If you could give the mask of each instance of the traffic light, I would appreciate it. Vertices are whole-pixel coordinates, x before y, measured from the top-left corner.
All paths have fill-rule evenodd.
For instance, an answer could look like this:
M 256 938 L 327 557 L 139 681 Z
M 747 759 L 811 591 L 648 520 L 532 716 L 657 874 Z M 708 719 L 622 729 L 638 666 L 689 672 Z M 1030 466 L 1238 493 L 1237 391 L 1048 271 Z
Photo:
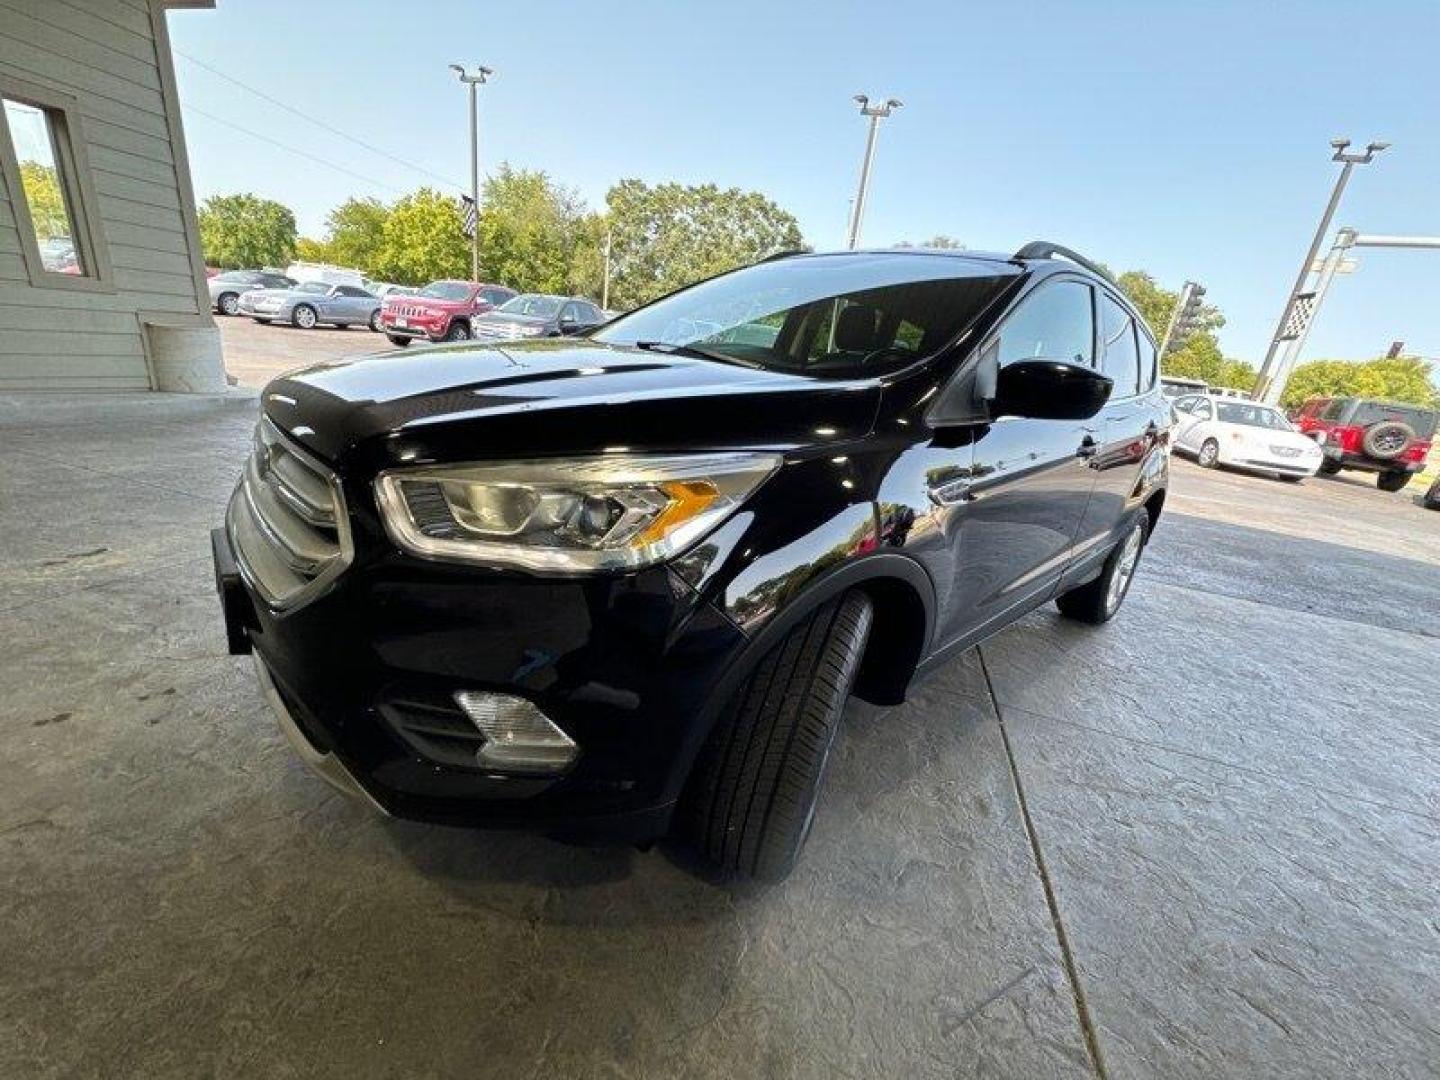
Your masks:
M 1186 282 L 1178 299 L 1177 307 L 1164 343 L 1165 352 L 1177 348 L 1194 332 L 1201 327 L 1203 301 L 1206 291 L 1204 287 L 1192 282 Z

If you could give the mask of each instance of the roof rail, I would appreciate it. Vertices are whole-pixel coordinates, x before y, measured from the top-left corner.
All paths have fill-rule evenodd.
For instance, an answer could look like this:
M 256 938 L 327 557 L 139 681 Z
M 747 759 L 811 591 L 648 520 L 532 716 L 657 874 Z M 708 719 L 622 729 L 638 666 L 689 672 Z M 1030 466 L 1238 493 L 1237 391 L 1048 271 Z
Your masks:
M 1048 241 L 1033 241 L 1025 245 L 1014 254 L 1013 258 L 1017 260 L 1051 258 L 1058 255 L 1094 273 L 1112 284 L 1116 283 L 1114 277 L 1100 265 L 1072 250 L 1062 245 Z

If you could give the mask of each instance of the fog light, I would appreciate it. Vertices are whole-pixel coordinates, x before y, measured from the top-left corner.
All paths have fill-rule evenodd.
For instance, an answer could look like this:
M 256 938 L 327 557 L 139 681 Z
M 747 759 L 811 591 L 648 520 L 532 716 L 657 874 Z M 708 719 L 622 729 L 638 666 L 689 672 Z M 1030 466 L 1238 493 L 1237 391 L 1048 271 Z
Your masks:
M 575 742 L 529 701 L 523 698 L 477 691 L 462 691 L 455 694 L 456 702 L 486 740 L 475 754 L 480 767 L 527 774 L 551 774 L 561 772 L 575 760 L 579 751 Z

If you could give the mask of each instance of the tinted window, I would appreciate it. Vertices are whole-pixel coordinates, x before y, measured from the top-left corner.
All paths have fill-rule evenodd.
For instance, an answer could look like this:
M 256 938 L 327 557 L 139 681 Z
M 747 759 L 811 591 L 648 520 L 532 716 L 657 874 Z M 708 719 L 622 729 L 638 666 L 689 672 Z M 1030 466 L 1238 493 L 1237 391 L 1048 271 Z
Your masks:
M 703 282 L 609 322 L 595 334 L 596 340 L 622 345 L 685 346 L 744 364 L 817 375 L 875 374 L 907 365 L 953 341 L 1013 278 L 993 264 L 961 258 L 867 253 L 791 257 L 753 265 Z
M 1177 399 L 1173 401 L 1173 406 L 1177 411 L 1188 413 L 1192 411 L 1197 399 L 1193 397 L 1188 396 Z
M 373 298 L 372 294 L 360 288 L 351 286 L 340 286 L 337 291 L 339 295 L 347 297 L 360 298 Z
M 1111 400 L 1134 396 L 1139 391 L 1138 352 L 1134 323 L 1123 307 L 1109 296 L 1101 293 L 1101 320 L 1104 345 L 1103 373 L 1114 381 Z
M 1327 420 L 1334 420 L 1339 418 L 1346 404 L 1346 399 L 1333 399 L 1324 404 L 1319 414 L 1320 417 Z
M 1064 360 L 1085 364 L 1093 362 L 1093 339 L 1092 288 L 1078 281 L 1060 281 L 1043 285 L 1023 301 L 1001 328 L 999 358 L 1002 366 L 1023 360 L 1038 359 Z
M 1156 347 L 1147 334 L 1137 324 L 1136 335 L 1140 352 L 1140 386 L 1142 392 L 1151 390 L 1155 385 L 1158 374 Z
M 484 288 L 478 291 L 480 299 L 487 303 L 494 305 L 503 304 L 506 300 L 510 299 L 513 294 L 507 290 L 499 288 Z
M 563 320 L 578 323 L 583 321 L 583 315 L 578 304 L 572 302 L 566 304 L 563 309 L 560 318 Z
M 470 288 L 466 283 L 456 282 L 438 281 L 425 286 L 418 294 L 423 297 L 459 302 L 467 300 L 470 295 Z
M 1196 417 L 1204 419 L 1209 419 L 1213 417 L 1213 411 L 1210 403 L 1207 399 L 1201 398 L 1196 400 L 1196 403 L 1191 411 Z
M 527 294 L 517 296 L 500 306 L 497 310 L 506 314 L 518 315 L 548 319 L 555 317 L 562 304 L 561 298 L 536 294 Z
M 1247 426 L 1259 427 L 1277 430 L 1293 430 L 1292 425 L 1277 411 L 1266 406 L 1232 400 L 1216 401 L 1218 419 L 1224 422 Z

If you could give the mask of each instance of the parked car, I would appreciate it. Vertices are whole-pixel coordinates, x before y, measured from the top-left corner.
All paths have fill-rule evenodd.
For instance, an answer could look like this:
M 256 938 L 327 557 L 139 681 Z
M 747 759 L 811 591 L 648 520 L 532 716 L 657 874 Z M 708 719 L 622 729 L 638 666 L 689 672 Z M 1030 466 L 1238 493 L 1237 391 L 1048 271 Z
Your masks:
M 1036 243 L 1011 256 L 897 251 L 791 255 L 731 272 L 674 293 L 584 336 L 314 366 L 275 379 L 262 395 L 256 447 L 212 545 L 230 650 L 254 655 L 262 689 L 300 756 L 336 786 L 400 817 L 642 842 L 670 833 L 731 874 L 772 879 L 789 872 L 808 833 L 832 740 L 849 693 L 882 705 L 902 702 L 911 681 L 1052 599 L 1069 618 L 1103 624 L 1120 609 L 1167 495 L 1169 407 L 1158 389 L 1155 344 L 1142 318 L 1104 271 L 1052 244 Z M 781 327 L 769 344 L 725 343 L 724 330 L 761 320 Z M 720 333 L 697 339 L 677 327 L 718 325 Z
M 1229 467 L 1246 471 L 1272 473 L 1286 480 L 1297 482 L 1315 474 L 1324 458 L 1314 440 L 1300 433 L 1279 410 L 1256 402 L 1206 394 L 1188 395 L 1174 401 L 1177 422 L 1174 430 L 1173 447 L 1175 452 L 1193 456 L 1203 468 Z
M 532 337 L 550 337 L 574 334 L 598 326 L 606 320 L 598 306 L 581 298 L 536 294 L 523 294 L 514 297 L 492 310 L 471 318 L 471 336 L 479 340 L 493 341 Z
M 1208 388 L 1208 384 L 1203 380 L 1178 376 L 1162 375 L 1160 379 L 1162 394 L 1169 399 L 1174 399 L 1191 394 L 1205 392 Z
M 387 298 L 380 317 L 382 330 L 393 344 L 405 346 L 419 337 L 432 341 L 466 340 L 471 336 L 470 316 L 486 312 L 516 296 L 515 290 L 493 284 L 443 280 L 430 283 L 414 295 Z
M 1324 455 L 1319 472 L 1331 476 L 1344 469 L 1377 473 L 1377 485 L 1381 490 L 1395 492 L 1405 488 L 1413 476 L 1423 470 L 1436 433 L 1440 412 L 1423 406 L 1356 397 L 1317 397 L 1305 401 L 1292 417 L 1299 428 L 1319 441 Z
M 208 279 L 210 301 L 214 310 L 229 317 L 239 314 L 239 298 L 243 293 L 259 289 L 292 289 L 298 282 L 284 275 L 265 271 L 247 270 L 223 271 Z
M 364 325 L 375 331 L 379 329 L 380 299 L 366 290 L 350 285 L 332 285 L 317 281 L 300 283 L 292 288 L 252 290 L 241 295 L 237 307 L 238 313 L 250 316 L 262 324 L 283 320 L 300 329 L 311 329 L 320 324 L 339 326 Z

